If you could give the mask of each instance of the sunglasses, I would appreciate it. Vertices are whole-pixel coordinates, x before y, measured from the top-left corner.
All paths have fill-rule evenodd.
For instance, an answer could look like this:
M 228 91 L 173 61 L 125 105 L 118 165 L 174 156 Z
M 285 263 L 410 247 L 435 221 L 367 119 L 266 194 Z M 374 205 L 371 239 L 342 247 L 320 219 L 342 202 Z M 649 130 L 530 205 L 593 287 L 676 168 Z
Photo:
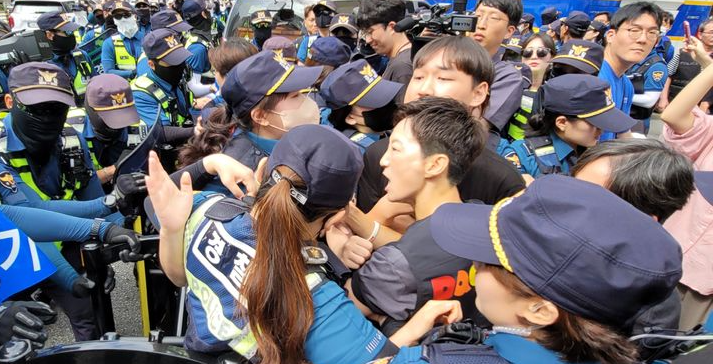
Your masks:
M 130 13 L 114 13 L 116 14 L 112 14 L 114 19 L 119 20 L 123 19 L 127 19 L 131 17 L 133 15 Z
M 543 58 L 551 54 L 551 50 L 547 48 L 537 48 L 536 50 L 531 48 L 527 48 L 522 51 L 522 57 L 525 58 L 531 58 L 535 52 L 538 58 Z

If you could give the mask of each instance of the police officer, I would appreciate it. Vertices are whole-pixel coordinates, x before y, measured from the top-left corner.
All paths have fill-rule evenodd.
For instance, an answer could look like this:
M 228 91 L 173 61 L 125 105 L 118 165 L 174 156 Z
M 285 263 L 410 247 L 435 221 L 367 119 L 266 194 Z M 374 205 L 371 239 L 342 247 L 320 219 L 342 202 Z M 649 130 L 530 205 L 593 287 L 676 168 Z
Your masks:
M 542 26 L 549 25 L 558 19 L 561 14 L 562 13 L 556 9 L 558 8 L 554 7 L 547 7 L 542 11 L 540 15 L 541 17 L 541 22 Z
M 82 44 L 89 41 L 93 39 L 108 29 L 116 30 L 116 26 L 113 17 L 111 16 L 111 12 L 113 1 L 105 1 L 102 5 L 94 10 L 89 18 L 90 23 L 95 23 L 94 27 L 86 31 L 82 40 Z M 97 43 L 97 47 L 101 47 L 103 43 Z
M 150 127 L 158 120 L 164 125 L 182 126 L 189 116 L 187 99 L 179 85 L 183 79 L 186 68 L 186 61 L 192 54 L 184 48 L 175 32 L 165 28 L 153 31 L 146 36 L 143 42 L 143 49 L 147 56 L 150 69 L 148 74 L 139 77 L 131 83 L 132 91 L 140 119 Z
M 318 34 L 310 36 L 304 39 L 298 48 L 298 60 L 303 63 L 308 58 L 310 49 L 315 40 L 320 37 L 325 37 L 330 35 L 330 31 L 329 29 L 333 18 L 337 13 L 337 5 L 332 1 L 327 1 L 323 0 L 316 3 L 312 9 L 316 18 L 316 23 L 318 30 Z
M 48 63 L 29 62 L 13 68 L 9 78 L 10 95 L 6 96 L 6 104 L 11 107 L 11 113 L 3 121 L 5 138 L 0 139 L 0 170 L 6 183 L 0 188 L 3 202 L 11 205 L 23 203 L 28 200 L 35 201 L 46 200 L 51 205 L 102 205 L 104 194 L 90 158 L 85 140 L 71 126 L 65 125 L 68 108 L 75 105 L 69 76 L 59 67 Z M 71 296 L 54 296 L 69 314 L 78 340 L 95 339 L 96 334 L 89 301 L 78 302 Z M 63 254 L 74 267 L 80 267 L 79 248 L 75 243 L 62 247 Z M 88 217 L 100 217 L 108 215 L 111 211 L 106 207 L 100 209 L 94 206 L 96 215 L 82 215 Z
M 211 31 L 212 23 L 212 18 L 206 7 L 204 0 L 186 0 L 183 5 L 182 10 L 183 15 L 186 20 L 193 28 L 187 36 L 185 47 L 191 54 L 186 61 L 187 66 L 192 73 L 192 77 L 188 83 L 188 87 L 195 98 L 206 96 L 207 94 L 211 93 L 211 84 L 204 85 L 201 81 L 202 78 L 209 79 L 214 79 L 208 57 L 208 50 L 213 47 Z
M 259 10 L 252 13 L 250 17 L 250 25 L 253 32 L 253 38 L 251 42 L 259 51 L 263 51 L 263 46 L 266 41 L 271 38 L 272 34 L 272 19 L 268 11 L 264 10 Z
M 492 330 L 480 330 L 460 324 L 430 334 L 425 345 L 402 349 L 397 356 L 382 363 L 411 364 L 590 363 L 634 363 L 640 361 L 634 344 L 622 335 L 640 314 L 671 295 L 682 274 L 680 249 L 673 238 L 653 219 L 599 186 L 567 177 L 552 176 L 534 181 L 521 196 L 507 199 L 493 206 L 473 204 L 447 204 L 438 209 L 433 216 L 430 228 L 438 245 L 447 252 L 476 262 L 477 271 L 473 279 L 481 312 L 493 325 Z M 407 325 L 396 335 L 405 334 L 416 342 L 427 329 Z M 414 318 L 424 314 L 436 319 L 449 313 L 448 308 L 440 312 L 419 311 Z M 457 339 L 479 337 L 467 343 Z M 643 259 L 642 252 L 650 252 Z
M 52 43 L 53 57 L 50 62 L 60 67 L 69 75 L 72 80 L 72 88 L 75 96 L 75 100 L 78 105 L 82 105 L 86 91 L 86 86 L 90 78 L 95 75 L 94 69 L 87 53 L 76 48 L 77 43 L 72 33 L 79 28 L 79 25 L 68 20 L 66 14 L 64 14 L 54 11 L 42 14 L 37 21 L 38 27 L 45 32 L 47 39 Z
M 535 19 L 534 15 L 528 13 L 524 13 L 521 18 L 518 27 L 518 31 L 523 41 L 533 34 L 534 34 L 534 25 Z
M 158 12 L 151 17 L 151 26 L 153 30 L 156 30 L 166 28 L 175 32 L 181 43 L 184 43 L 183 33 L 191 31 L 192 27 L 182 19 L 181 15 L 174 11 L 169 9 Z M 141 76 L 147 74 L 149 70 L 148 61 L 145 52 L 142 51 L 137 64 L 137 76 Z
M 656 49 L 653 49 L 649 55 L 642 61 L 630 68 L 626 73 L 634 86 L 634 95 L 630 115 L 635 119 L 639 121 L 632 131 L 644 135 L 648 134 L 650 123 L 650 118 L 658 102 L 665 85 L 668 78 L 668 70 L 664 60 Z
M 373 68 L 363 59 L 344 65 L 334 70 L 324 81 L 320 89 L 321 94 L 332 109 L 329 119 L 332 125 L 358 146 L 363 154 L 370 145 L 385 136 L 385 132 L 392 128 L 393 114 L 396 108 L 394 99 L 403 86 L 402 84 L 381 79 Z
M 563 45 L 552 60 L 552 68 L 549 76 L 552 78 L 566 74 L 585 74 L 597 76 L 601 68 L 604 61 L 604 48 L 600 45 L 596 43 L 588 41 L 573 39 Z
M 117 28 L 118 34 L 113 35 L 110 41 L 104 42 L 102 46 L 101 64 L 105 73 L 116 74 L 129 80 L 136 78 L 136 71 L 137 61 L 141 52 L 141 44 L 144 34 L 139 28 L 136 17 L 136 13 L 131 4 L 126 1 L 118 1 L 112 4 L 111 14 Z
M 521 140 L 517 140 L 504 148 L 501 154 L 510 161 L 523 173 L 535 177 L 545 174 L 561 173 L 567 174 L 583 150 L 596 144 L 602 130 L 611 127 L 616 130 L 626 130 L 637 122 L 613 106 L 610 87 L 607 82 L 590 75 L 578 75 L 572 74 L 554 78 L 541 87 L 543 103 L 541 112 L 529 122 L 535 132 Z
M 151 13 L 150 6 L 148 0 L 140 0 L 135 2 L 134 6 L 135 6 L 137 18 L 139 29 L 142 33 L 146 34 L 152 30 L 152 27 L 150 21 Z
M 337 14 L 333 17 L 329 28 L 330 34 L 349 46 L 352 52 L 356 49 L 359 30 L 356 23 L 356 19 L 353 14 L 343 14 Z

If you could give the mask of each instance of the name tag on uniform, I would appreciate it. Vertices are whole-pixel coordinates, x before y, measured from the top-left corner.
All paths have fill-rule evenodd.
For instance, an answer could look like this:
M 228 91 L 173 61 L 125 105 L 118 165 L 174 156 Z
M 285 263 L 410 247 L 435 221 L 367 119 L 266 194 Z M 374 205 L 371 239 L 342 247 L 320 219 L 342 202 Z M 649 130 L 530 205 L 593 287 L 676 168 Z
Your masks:
M 547 147 L 542 147 L 535 150 L 535 155 L 539 157 L 543 157 L 542 156 L 551 154 L 555 153 L 555 151 L 554 146 L 545 146 Z

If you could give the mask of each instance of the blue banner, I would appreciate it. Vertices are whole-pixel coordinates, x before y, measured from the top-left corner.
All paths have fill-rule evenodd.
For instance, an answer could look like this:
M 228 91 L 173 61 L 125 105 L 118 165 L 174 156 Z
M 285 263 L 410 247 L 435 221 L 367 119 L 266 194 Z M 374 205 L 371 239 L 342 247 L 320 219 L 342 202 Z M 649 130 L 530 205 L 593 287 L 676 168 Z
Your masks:
M 1 213 L 0 215 L 0 302 L 17 293 L 38 283 L 52 275 L 57 270 L 50 260 L 37 248 L 34 241 L 29 238 Z
M 672 40 L 683 40 L 684 33 L 683 26 L 683 21 L 687 21 L 690 23 L 691 33 L 695 36 L 701 23 L 708 18 L 711 11 L 711 6 L 713 5 L 713 1 L 684 1 L 684 3 L 679 7 L 678 12 L 671 29 L 667 34 Z

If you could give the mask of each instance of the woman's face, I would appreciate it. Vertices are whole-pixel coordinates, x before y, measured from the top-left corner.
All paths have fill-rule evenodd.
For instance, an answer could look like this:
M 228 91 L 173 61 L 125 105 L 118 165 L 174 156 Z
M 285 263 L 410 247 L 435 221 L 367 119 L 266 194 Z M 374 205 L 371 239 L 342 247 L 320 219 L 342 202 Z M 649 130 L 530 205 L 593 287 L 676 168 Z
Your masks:
M 288 94 L 285 99 L 278 102 L 272 110 L 266 110 L 265 118 L 272 130 L 270 136 L 274 139 L 279 139 L 288 131 L 300 125 L 315 124 L 319 124 L 319 109 L 315 102 L 299 91 L 295 91 Z
M 599 32 L 595 30 L 591 29 L 588 29 L 583 38 L 584 40 L 589 41 L 595 42 L 598 36 L 599 36 Z
M 541 39 L 535 37 L 523 50 L 523 62 L 529 66 L 534 74 L 544 74 L 553 56 L 550 49 L 545 46 Z M 547 52 L 544 56 L 540 56 L 546 52 Z M 525 55 L 530 55 L 526 59 Z
M 582 119 L 575 119 L 562 123 L 558 122 L 558 129 L 560 132 L 560 137 L 568 143 L 588 148 L 596 145 L 601 135 L 602 130 Z
M 517 296 L 512 293 L 502 284 L 488 270 L 478 270 L 475 276 L 475 280 L 476 298 L 475 303 L 478 310 L 495 326 L 518 327 L 522 326 L 521 319 L 517 313 L 522 311 L 530 302 Z

